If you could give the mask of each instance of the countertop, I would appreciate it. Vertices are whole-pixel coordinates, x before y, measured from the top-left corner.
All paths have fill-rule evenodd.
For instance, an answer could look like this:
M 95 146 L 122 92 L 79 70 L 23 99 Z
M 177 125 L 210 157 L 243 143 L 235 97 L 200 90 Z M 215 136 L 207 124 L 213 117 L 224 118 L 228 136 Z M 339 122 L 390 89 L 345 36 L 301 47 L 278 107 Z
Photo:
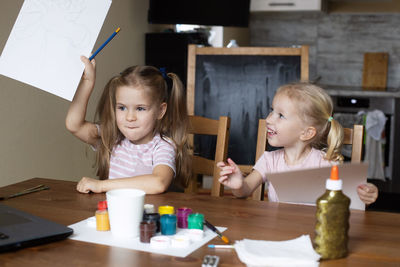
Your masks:
M 389 88 L 385 91 L 379 91 L 365 90 L 361 87 L 344 86 L 326 85 L 319 84 L 317 85 L 323 88 L 327 91 L 329 95 L 334 96 L 351 96 L 355 97 L 359 96 L 368 97 L 379 97 L 396 98 L 400 98 L 400 89 Z

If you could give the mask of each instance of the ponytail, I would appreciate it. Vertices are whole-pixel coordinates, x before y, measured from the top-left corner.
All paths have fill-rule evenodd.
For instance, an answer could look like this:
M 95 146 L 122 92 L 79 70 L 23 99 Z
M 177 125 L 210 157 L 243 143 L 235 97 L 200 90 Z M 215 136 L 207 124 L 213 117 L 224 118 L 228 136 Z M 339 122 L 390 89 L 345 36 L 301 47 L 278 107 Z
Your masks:
M 172 73 L 168 73 L 167 76 L 172 80 L 172 86 L 170 94 L 168 98 L 168 107 L 165 115 L 161 123 L 161 134 L 170 137 L 173 141 L 176 147 L 176 180 L 177 184 L 185 188 L 187 187 L 191 173 L 191 159 L 188 141 L 189 120 L 186 102 L 186 96 L 182 82 L 176 74 Z
M 343 161 L 343 157 L 341 154 L 341 149 L 343 144 L 344 132 L 342 127 L 339 122 L 330 117 L 326 123 L 331 125 L 327 127 L 328 133 L 327 131 L 326 145 L 327 143 L 326 151 L 326 155 L 325 157 L 327 160 L 341 162 Z

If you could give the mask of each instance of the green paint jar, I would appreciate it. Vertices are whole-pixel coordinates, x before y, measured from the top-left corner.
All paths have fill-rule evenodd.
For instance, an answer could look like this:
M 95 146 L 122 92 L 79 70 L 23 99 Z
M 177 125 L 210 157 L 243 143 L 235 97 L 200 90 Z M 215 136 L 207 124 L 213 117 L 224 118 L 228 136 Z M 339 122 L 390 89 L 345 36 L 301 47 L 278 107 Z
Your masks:
M 188 222 L 188 229 L 199 229 L 203 230 L 204 216 L 203 214 L 199 213 L 194 213 L 189 215 L 187 220 Z

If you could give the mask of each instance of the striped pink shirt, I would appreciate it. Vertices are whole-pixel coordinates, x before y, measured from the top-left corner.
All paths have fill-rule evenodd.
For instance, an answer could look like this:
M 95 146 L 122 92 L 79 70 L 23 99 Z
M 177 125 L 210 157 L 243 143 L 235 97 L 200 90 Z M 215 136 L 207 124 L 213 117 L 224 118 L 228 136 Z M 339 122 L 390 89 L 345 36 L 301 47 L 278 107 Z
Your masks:
M 159 134 L 156 134 L 152 140 L 148 144 L 135 145 L 125 138 L 120 144 L 114 147 L 111 156 L 110 160 L 109 179 L 117 178 L 130 177 L 141 175 L 151 174 L 155 166 L 160 165 L 168 165 L 176 174 L 175 163 L 175 151 L 174 146 L 170 140 L 168 142 L 161 138 Z

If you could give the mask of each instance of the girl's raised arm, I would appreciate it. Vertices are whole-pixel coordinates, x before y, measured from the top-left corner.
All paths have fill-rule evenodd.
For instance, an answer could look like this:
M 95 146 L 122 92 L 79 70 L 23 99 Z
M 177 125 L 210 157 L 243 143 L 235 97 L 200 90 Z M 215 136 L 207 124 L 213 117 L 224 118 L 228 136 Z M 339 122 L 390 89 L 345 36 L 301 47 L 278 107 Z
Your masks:
M 85 70 L 79 85 L 67 113 L 66 120 L 66 128 L 73 134 L 78 138 L 86 143 L 90 144 L 94 146 L 96 145 L 98 138 L 98 131 L 96 126 L 92 123 L 85 120 L 88 102 L 91 94 L 94 87 L 95 81 L 95 64 L 94 60 L 90 61 L 87 57 L 81 56 L 81 60 L 85 65 Z

